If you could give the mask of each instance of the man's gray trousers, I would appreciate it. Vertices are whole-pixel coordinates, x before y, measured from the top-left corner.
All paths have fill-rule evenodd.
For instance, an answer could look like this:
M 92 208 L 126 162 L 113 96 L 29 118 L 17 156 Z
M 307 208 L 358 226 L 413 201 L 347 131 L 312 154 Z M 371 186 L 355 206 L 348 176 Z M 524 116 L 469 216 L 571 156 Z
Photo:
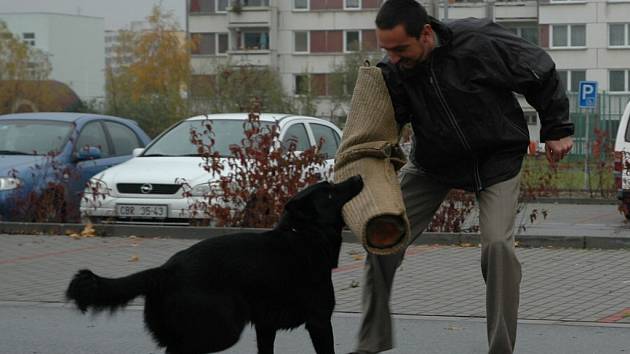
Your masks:
M 514 243 L 514 225 L 518 201 L 520 178 L 520 174 L 511 179 L 491 186 L 480 192 L 477 199 L 480 211 L 481 255 L 481 269 L 487 287 L 486 298 L 487 328 L 490 354 L 512 354 L 515 345 L 521 274 L 521 266 L 515 254 Z M 403 259 L 404 251 L 396 254 L 381 256 L 368 254 L 364 272 L 362 321 L 360 329 L 357 350 L 375 353 L 393 348 L 393 333 L 389 302 L 395 272 Z M 421 173 L 416 167 L 409 163 L 398 172 L 407 214 L 411 225 L 411 242 L 421 235 L 446 196 L 450 188 Z

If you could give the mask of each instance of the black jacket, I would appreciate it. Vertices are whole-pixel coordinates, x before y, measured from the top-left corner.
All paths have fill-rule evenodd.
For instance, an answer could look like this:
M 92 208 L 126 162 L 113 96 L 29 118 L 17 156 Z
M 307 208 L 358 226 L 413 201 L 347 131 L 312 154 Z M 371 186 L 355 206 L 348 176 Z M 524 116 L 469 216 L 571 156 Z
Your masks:
M 554 140 L 574 134 L 574 126 L 569 120 L 569 103 L 550 56 L 543 50 L 490 21 L 481 19 L 461 19 L 444 24 L 432 18 L 431 25 L 440 41 L 427 60 L 410 70 L 401 69 L 386 58 L 379 64 L 390 92 L 399 125 L 411 122 L 415 137 L 411 160 L 426 173 L 453 187 L 479 191 L 493 184 L 512 178 L 518 174 L 530 139 L 525 118 L 514 92 L 522 94 L 538 112 L 541 120 L 541 141 Z

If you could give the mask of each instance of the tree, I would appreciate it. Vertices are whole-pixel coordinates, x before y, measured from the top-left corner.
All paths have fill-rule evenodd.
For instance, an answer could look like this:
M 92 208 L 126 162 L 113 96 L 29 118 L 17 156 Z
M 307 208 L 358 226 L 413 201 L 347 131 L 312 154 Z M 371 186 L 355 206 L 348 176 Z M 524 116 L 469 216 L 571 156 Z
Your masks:
M 340 109 L 346 112 L 353 94 L 354 86 L 357 79 L 359 67 L 367 64 L 366 61 L 371 65 L 375 65 L 381 58 L 383 53 L 370 51 L 361 50 L 344 55 L 343 60 L 338 64 L 334 66 L 330 76 L 331 83 L 330 86 L 330 97 L 331 103 L 330 114 L 331 118 L 335 116 Z M 341 119 L 345 122 L 345 116 Z
M 248 112 L 253 99 L 259 101 L 262 112 L 274 112 L 291 113 L 295 111 L 288 97 L 285 95 L 279 75 L 277 71 L 269 67 L 237 66 L 228 61 L 224 63 L 217 63 L 213 66 L 212 75 L 195 75 L 190 89 L 193 95 L 193 109 L 196 113 L 203 114 L 207 113 Z
M 0 21 L 0 113 L 12 113 L 18 105 L 19 107 L 20 100 L 41 101 L 46 101 L 49 96 L 47 90 L 43 89 L 41 85 L 33 84 L 33 81 L 40 81 L 49 79 L 52 68 L 47 54 L 40 50 L 32 47 L 22 41 L 9 30 L 4 22 Z
M 160 6 L 154 6 L 151 15 L 146 18 L 150 29 L 140 32 L 125 30 L 119 31 L 119 46 L 115 48 L 113 60 L 114 64 L 106 66 L 106 86 L 107 106 L 106 111 L 110 114 L 136 119 L 149 135 L 154 136 L 172 124 L 188 115 L 186 98 L 190 68 L 189 42 L 177 33 L 182 33 L 172 11 L 165 13 Z

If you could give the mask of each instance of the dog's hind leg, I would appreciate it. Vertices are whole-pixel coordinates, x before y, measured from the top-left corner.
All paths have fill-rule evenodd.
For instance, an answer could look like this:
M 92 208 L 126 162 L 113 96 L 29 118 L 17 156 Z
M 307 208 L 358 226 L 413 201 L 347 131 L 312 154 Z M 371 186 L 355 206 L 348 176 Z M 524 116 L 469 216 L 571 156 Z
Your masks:
M 317 354 L 334 354 L 334 340 L 332 327 L 330 319 L 322 319 L 314 321 L 307 321 L 305 326 L 311 338 L 314 347 Z
M 234 345 L 239 339 L 247 320 L 247 308 L 239 297 L 225 293 L 214 293 L 210 294 L 190 288 L 172 294 L 165 304 L 165 308 L 159 309 L 161 318 L 164 323 L 164 328 L 158 333 L 153 330 L 158 328 L 150 324 L 156 324 L 156 321 L 147 321 L 148 326 L 159 342 L 165 345 L 169 354 L 197 354 L 222 351 Z
M 276 333 L 276 329 L 262 325 L 257 324 L 255 325 L 256 333 L 256 338 L 257 342 L 258 354 L 274 354 L 274 345 Z

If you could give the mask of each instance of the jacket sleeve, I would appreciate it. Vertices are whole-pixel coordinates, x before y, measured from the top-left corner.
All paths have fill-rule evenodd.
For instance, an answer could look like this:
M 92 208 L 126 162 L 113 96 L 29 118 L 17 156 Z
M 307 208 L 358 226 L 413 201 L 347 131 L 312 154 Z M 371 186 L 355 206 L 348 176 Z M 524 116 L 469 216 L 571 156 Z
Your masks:
M 391 64 L 387 63 L 385 60 L 376 65 L 381 69 L 381 71 L 390 95 L 395 114 L 395 118 L 400 128 L 407 123 L 411 122 L 411 110 L 409 106 L 409 100 L 400 79 Z
M 502 74 L 500 79 L 506 80 L 506 84 L 515 92 L 524 95 L 528 103 L 536 109 L 539 115 L 542 127 L 540 133 L 541 141 L 554 140 L 573 135 L 574 131 L 574 125 L 569 118 L 569 101 L 552 59 L 543 49 L 515 35 L 494 23 L 489 23 L 485 28 L 491 53 L 497 61 L 496 66 Z

